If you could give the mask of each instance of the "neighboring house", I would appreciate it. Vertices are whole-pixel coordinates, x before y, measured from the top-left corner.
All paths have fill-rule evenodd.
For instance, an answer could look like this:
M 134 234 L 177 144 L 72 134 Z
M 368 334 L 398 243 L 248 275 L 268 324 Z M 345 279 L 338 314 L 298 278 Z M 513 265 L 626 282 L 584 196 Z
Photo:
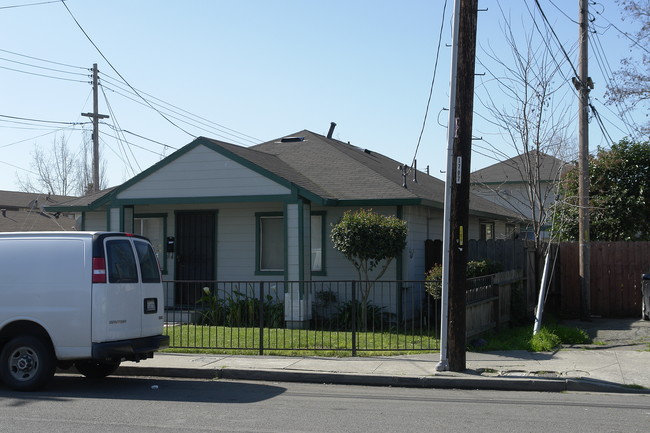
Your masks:
M 75 230 L 75 219 L 73 215 L 59 213 L 52 213 L 44 211 L 45 206 L 57 204 L 72 199 L 72 197 L 66 196 L 58 196 L 43 194 L 7 191 L 0 191 L 0 232 L 33 231 L 66 231 Z
M 208 280 L 235 281 L 266 280 L 352 280 L 358 278 L 355 269 L 333 246 L 329 236 L 331 225 L 337 222 L 346 210 L 365 208 L 404 219 L 408 225 L 408 244 L 402 255 L 384 276 L 385 280 L 424 279 L 424 240 L 442 238 L 444 182 L 420 172 L 404 175 L 401 164 L 381 154 L 304 130 L 291 136 L 247 148 L 201 137 L 195 140 L 127 182 L 117 187 L 51 207 L 52 211 L 80 211 L 83 230 L 119 230 L 143 234 L 151 239 L 158 253 L 166 280 Z M 517 215 L 487 200 L 474 196 L 470 200 L 469 238 L 478 238 L 480 223 L 488 221 L 501 233 L 508 224 L 516 224 Z M 177 293 L 168 297 L 168 303 L 181 302 Z
M 546 238 L 547 220 L 548 212 L 555 200 L 556 194 L 556 184 L 567 165 L 564 161 L 541 152 L 531 151 L 473 172 L 471 176 L 471 192 L 479 196 L 494 202 L 518 214 L 522 220 L 528 221 L 527 226 L 522 227 L 522 235 L 531 239 L 534 235 L 536 221 L 540 223 L 540 234 L 542 239 Z M 503 236 L 510 238 L 512 227 L 508 227 L 505 233 L 497 232 L 498 228 L 485 225 L 481 227 L 480 239 L 492 239 Z

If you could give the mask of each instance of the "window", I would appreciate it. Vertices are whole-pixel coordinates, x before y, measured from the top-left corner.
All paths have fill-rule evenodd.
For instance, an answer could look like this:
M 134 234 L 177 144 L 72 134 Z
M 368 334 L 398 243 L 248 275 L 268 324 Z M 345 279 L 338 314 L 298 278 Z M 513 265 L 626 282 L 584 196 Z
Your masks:
M 111 240 L 106 242 L 106 249 L 108 277 L 109 283 L 138 283 L 138 277 L 135 259 L 130 240 Z
M 283 214 L 257 214 L 257 240 L 258 244 L 257 255 L 257 271 L 267 273 L 279 273 L 284 272 L 285 264 L 285 220 Z M 305 242 L 310 242 L 310 266 L 312 272 L 324 275 L 325 267 L 325 212 L 315 212 L 311 215 L 310 222 L 310 239 L 306 239 Z
M 284 218 L 281 216 L 260 216 L 258 221 L 259 229 L 259 271 L 284 271 L 285 244 L 284 227 Z
M 135 241 L 135 246 L 139 261 L 142 277 L 142 283 L 160 283 L 160 274 L 157 260 L 153 251 L 150 245 L 141 241 Z
M 480 225 L 480 240 L 493 240 L 494 238 L 494 223 L 492 222 L 481 222 Z

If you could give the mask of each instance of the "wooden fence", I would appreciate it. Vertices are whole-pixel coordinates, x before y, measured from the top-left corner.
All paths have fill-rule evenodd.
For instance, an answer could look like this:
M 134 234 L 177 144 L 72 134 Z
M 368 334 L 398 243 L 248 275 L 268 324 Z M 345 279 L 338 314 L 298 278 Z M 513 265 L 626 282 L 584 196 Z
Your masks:
M 492 329 L 498 329 L 502 327 L 507 327 L 511 317 L 512 293 L 515 288 L 521 286 L 524 281 L 521 270 L 512 270 L 492 275 L 468 280 L 467 300 L 466 319 L 466 336 L 470 337 Z
M 650 273 L 650 242 L 591 242 L 590 247 L 590 293 L 591 301 L 590 310 L 592 315 L 608 317 L 636 317 L 641 315 L 642 303 L 641 289 L 643 273 Z M 558 273 L 550 293 L 552 309 L 559 313 L 562 317 L 577 318 L 580 314 L 579 245 L 575 242 L 566 242 L 559 245 Z

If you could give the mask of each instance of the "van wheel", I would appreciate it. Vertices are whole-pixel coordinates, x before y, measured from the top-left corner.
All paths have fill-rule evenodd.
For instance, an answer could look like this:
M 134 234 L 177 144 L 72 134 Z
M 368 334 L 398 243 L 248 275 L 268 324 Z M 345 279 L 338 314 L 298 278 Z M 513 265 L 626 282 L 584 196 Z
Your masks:
M 80 361 L 76 361 L 75 364 L 76 369 L 84 376 L 91 379 L 101 379 L 115 372 L 120 365 L 120 361 L 105 361 L 85 360 Z
M 0 353 L 0 378 L 9 388 L 19 391 L 30 391 L 38 389 L 47 383 L 54 375 L 56 366 L 55 361 L 55 357 L 51 348 L 41 339 L 31 336 L 20 336 L 12 339 L 4 345 L 4 347 Z

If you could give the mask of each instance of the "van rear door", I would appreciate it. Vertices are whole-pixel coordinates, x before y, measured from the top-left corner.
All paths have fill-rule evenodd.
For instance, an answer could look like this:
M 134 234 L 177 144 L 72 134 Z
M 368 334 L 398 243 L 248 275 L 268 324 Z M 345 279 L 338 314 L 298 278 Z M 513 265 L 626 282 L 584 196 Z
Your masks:
M 149 242 L 134 238 L 133 240 L 138 260 L 138 264 L 141 276 L 142 310 L 141 322 L 142 336 L 159 335 L 162 331 L 161 325 L 164 319 L 162 313 L 163 307 L 162 302 L 161 279 L 160 270 L 157 258 L 153 249 Z
M 147 240 L 115 234 L 102 237 L 106 276 L 105 282 L 93 284 L 93 342 L 117 341 L 162 334 L 162 292 L 159 268 L 154 254 Z

